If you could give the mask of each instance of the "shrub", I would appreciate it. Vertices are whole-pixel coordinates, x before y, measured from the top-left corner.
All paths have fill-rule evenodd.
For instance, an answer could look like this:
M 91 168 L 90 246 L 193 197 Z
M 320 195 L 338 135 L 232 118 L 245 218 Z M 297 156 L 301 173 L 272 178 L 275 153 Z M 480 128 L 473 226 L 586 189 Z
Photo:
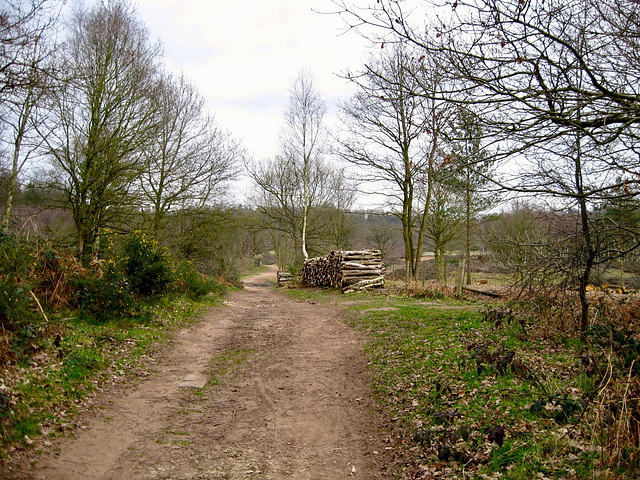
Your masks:
M 158 246 L 157 241 L 150 239 L 143 233 L 137 231 L 132 233 L 124 244 L 121 259 L 121 263 L 133 294 L 143 297 L 159 296 L 165 293 L 174 280 L 171 261 L 166 251 Z
M 35 302 L 31 294 L 31 286 L 26 283 L 30 278 L 35 260 L 33 252 L 34 248 L 30 243 L 22 240 L 15 236 L 0 233 L 0 334 L 3 340 L 0 349 L 0 362 L 13 355 L 20 357 L 29 351 L 40 332 L 40 318 L 36 308 Z
M 32 251 L 33 250 L 27 242 L 21 240 L 16 236 L 0 233 L 0 278 L 12 283 L 18 283 L 28 277 L 30 269 L 34 262 Z
M 178 266 L 177 273 L 177 286 L 179 291 L 184 294 L 195 300 L 199 299 L 211 292 L 221 290 L 223 287 L 217 281 L 205 277 L 197 271 L 191 262 L 183 262 Z
M 34 308 L 34 301 L 30 294 L 30 290 L 28 286 L 20 284 L 8 283 L 0 278 L 0 325 L 2 329 L 10 334 L 10 341 L 9 348 L 11 353 L 17 356 L 21 356 L 31 348 L 31 345 L 38 335 L 40 318 Z M 5 357 L 9 352 L 4 351 L 1 357 Z
M 127 279 L 112 261 L 108 261 L 104 272 L 94 272 L 93 275 L 75 279 L 77 293 L 75 305 L 82 314 L 99 321 L 104 321 L 129 315 L 134 302 Z

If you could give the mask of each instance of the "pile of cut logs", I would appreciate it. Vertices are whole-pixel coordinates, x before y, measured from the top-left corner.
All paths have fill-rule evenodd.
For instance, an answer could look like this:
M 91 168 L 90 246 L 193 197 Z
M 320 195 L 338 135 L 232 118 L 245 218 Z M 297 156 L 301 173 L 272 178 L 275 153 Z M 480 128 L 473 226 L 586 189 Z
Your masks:
M 280 269 L 277 273 L 277 286 L 280 287 L 292 284 L 293 283 L 295 279 L 295 275 L 294 274 L 287 271 L 280 271 Z
M 362 251 L 333 251 L 328 255 L 307 260 L 304 265 L 301 276 L 302 283 L 309 286 L 341 288 L 346 293 L 356 291 L 361 291 L 384 286 L 385 269 L 381 261 L 381 252 L 377 250 L 366 250 Z

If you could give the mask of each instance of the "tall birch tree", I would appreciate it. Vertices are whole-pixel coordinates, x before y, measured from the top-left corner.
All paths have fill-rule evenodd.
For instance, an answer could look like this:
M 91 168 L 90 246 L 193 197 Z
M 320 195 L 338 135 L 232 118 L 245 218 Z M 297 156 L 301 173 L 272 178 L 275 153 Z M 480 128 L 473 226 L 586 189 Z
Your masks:
M 304 260 L 309 258 L 307 243 L 310 210 L 316 200 L 317 185 L 312 184 L 312 175 L 321 163 L 325 150 L 327 135 L 327 131 L 324 124 L 324 118 L 326 111 L 326 104 L 317 91 L 314 84 L 314 79 L 311 73 L 307 71 L 301 71 L 290 89 L 290 103 L 284 117 L 285 121 L 281 139 L 281 146 L 284 156 L 287 157 L 296 171 L 302 187 L 302 201 L 301 205 L 302 221 L 300 235 L 301 247 Z

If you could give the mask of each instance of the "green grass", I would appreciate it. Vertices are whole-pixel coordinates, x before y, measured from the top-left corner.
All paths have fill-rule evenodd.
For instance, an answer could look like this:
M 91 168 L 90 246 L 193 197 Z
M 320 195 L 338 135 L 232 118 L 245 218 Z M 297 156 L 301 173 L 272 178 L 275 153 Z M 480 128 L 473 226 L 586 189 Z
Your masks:
M 334 289 L 306 288 L 300 288 L 298 289 L 292 289 L 282 290 L 287 292 L 287 295 L 295 299 L 303 301 L 327 301 L 330 299 L 346 298 L 341 293 Z
M 243 281 L 249 277 L 262 273 L 269 271 L 269 267 L 266 265 L 257 265 L 259 266 L 254 266 L 247 271 L 247 272 L 240 275 L 240 277 Z
M 173 440 L 171 445 L 187 446 L 191 445 L 191 442 L 184 440 Z
M 59 435 L 73 428 L 73 415 L 91 393 L 101 388 L 104 384 L 129 374 L 147 374 L 143 358 L 160 344 L 170 341 L 172 332 L 179 328 L 190 326 L 196 322 L 200 310 L 218 304 L 219 299 L 209 296 L 198 302 L 181 298 L 163 299 L 160 303 L 146 307 L 144 315 L 104 322 L 93 322 L 78 318 L 71 318 L 60 322 L 60 337 L 48 339 L 36 354 L 19 364 L 4 368 L 2 372 L 2 389 L 10 398 L 8 409 L 0 412 L 0 458 L 4 457 L 17 446 L 26 444 L 41 435 L 52 436 Z
M 238 349 L 236 350 L 228 351 L 211 359 L 209 363 L 209 372 L 210 377 L 208 383 L 211 386 L 216 386 L 221 384 L 224 377 L 232 371 L 236 370 L 240 366 L 246 362 L 252 350 L 242 349 Z
M 172 445 L 187 446 L 191 445 L 191 442 L 183 438 L 170 438 L 173 437 L 186 437 L 190 435 L 188 432 L 182 431 L 166 430 L 161 433 L 161 437 L 156 440 L 156 443 L 160 445 Z
M 190 434 L 188 433 L 183 431 L 179 431 L 167 430 L 163 433 L 167 435 L 182 436 L 187 436 Z
M 527 334 L 520 324 L 510 323 L 498 327 L 484 319 L 482 306 L 448 300 L 439 304 L 416 301 L 405 297 L 382 297 L 374 295 L 359 295 L 355 304 L 346 296 L 352 326 L 365 332 L 368 343 L 366 349 L 374 379 L 374 390 L 381 407 L 404 433 L 409 450 L 416 452 L 415 462 L 430 468 L 437 467 L 443 478 L 494 478 L 527 480 L 539 476 L 560 479 L 596 478 L 600 477 L 598 450 L 592 446 L 594 407 L 584 399 L 594 387 L 594 379 L 585 374 L 580 364 L 580 356 L 589 346 L 580 341 L 550 343 Z M 305 291 L 292 293 L 295 298 L 334 303 L 337 299 L 324 291 Z M 633 478 L 633 474 L 621 469 L 615 478 Z M 504 438 L 496 439 L 495 428 L 504 430 Z M 547 407 L 535 408 L 544 402 Z

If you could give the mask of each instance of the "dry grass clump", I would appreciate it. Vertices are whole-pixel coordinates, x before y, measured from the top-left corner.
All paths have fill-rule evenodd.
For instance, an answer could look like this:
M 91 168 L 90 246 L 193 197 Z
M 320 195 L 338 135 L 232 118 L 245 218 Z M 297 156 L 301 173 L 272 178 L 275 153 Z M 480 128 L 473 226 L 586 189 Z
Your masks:
M 640 379 L 630 371 L 627 378 L 616 378 L 609 374 L 606 382 L 600 387 L 596 416 L 592 425 L 594 437 L 599 439 L 602 468 L 606 469 L 639 471 L 640 465 Z
M 534 324 L 540 335 L 546 338 L 555 338 L 559 336 L 581 336 L 580 323 L 581 310 L 578 292 L 574 290 L 549 288 L 541 288 L 534 291 L 526 291 L 511 289 L 508 295 L 501 299 L 517 310 L 536 320 Z M 601 324 L 611 325 L 617 329 L 640 337 L 640 297 L 636 295 L 629 295 L 601 292 L 589 292 L 590 312 L 590 326 Z
M 631 295 L 610 294 L 601 293 L 593 295 L 592 306 L 593 311 L 592 316 L 592 324 L 607 323 L 612 325 L 619 330 L 627 332 L 640 338 L 640 298 L 637 294 Z
M 398 281 L 388 281 L 386 284 L 387 290 L 393 295 L 403 296 L 407 297 L 416 298 L 439 299 L 452 298 L 456 296 L 455 288 L 434 280 L 423 283 Z
M 74 296 L 74 289 L 72 285 L 72 279 L 88 275 L 88 270 L 94 270 L 93 274 L 99 274 L 101 261 L 92 262 L 89 269 L 85 268 L 80 262 L 70 251 L 50 249 L 46 248 L 34 251 L 34 260 L 35 266 L 30 280 L 33 285 L 33 293 L 41 302 L 45 303 L 50 310 L 57 311 L 61 309 L 70 307 Z

